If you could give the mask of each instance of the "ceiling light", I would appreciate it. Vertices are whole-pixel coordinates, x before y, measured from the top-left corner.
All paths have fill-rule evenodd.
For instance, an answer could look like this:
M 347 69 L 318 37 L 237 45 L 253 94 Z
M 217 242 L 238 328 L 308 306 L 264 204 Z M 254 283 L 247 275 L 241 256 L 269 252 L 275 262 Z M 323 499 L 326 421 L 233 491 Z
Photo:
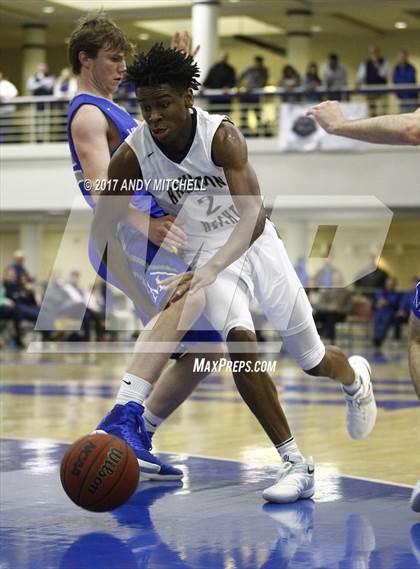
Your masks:
M 43 13 L 50 14 L 55 12 L 55 8 L 52 6 L 46 6 L 42 8 Z
M 137 35 L 138 39 L 142 41 L 146 41 L 150 39 L 150 34 L 148 33 L 141 33 Z
M 238 3 L 241 1 L 239 0 L 228 0 L 230 4 L 231 3 Z
M 316 33 L 318 33 L 322 31 L 322 27 L 318 25 L 315 25 L 311 26 L 311 32 Z
M 395 22 L 394 26 L 398 29 L 405 29 L 407 28 L 407 24 L 406 22 L 398 21 L 400 22 Z

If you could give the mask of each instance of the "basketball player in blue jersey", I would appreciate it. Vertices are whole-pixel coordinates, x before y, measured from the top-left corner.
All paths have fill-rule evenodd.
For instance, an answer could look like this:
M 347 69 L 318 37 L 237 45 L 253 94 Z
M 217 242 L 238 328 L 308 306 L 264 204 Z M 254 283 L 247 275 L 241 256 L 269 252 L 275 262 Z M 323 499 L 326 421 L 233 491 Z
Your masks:
M 250 295 L 254 296 L 281 334 L 288 351 L 309 375 L 330 377 L 342 384 L 347 406 L 347 427 L 352 438 L 366 438 L 374 426 L 377 412 L 370 377 L 370 365 L 362 358 L 354 355 L 349 361 L 337 347 L 322 345 L 313 320 L 311 306 L 271 222 L 266 219 L 257 179 L 248 161 L 246 143 L 239 130 L 223 116 L 209 114 L 193 105 L 193 89 L 198 87 L 197 77 L 199 72 L 192 59 L 176 51 L 156 44 L 147 55 L 141 54 L 128 71 L 129 78 L 136 84 L 139 103 L 145 120 L 126 140 L 111 159 L 108 174 L 122 188 L 130 181 L 148 179 L 157 182 L 148 189 L 163 210 L 182 217 L 187 238 L 180 252 L 187 264 L 195 263 L 195 270 L 164 280 L 165 287 L 172 292 L 171 302 L 206 290 L 206 313 L 215 328 L 222 331 L 232 359 L 244 361 L 255 360 L 257 350 L 255 333 L 249 307 Z M 314 473 L 313 460 L 303 458 L 286 422 L 283 426 L 283 438 L 276 444 L 286 463 L 277 483 L 264 491 L 263 496 L 270 502 L 288 502 L 312 496 L 314 492 Z M 99 222 L 115 231 L 119 220 L 126 215 L 130 196 L 119 198 L 118 205 L 106 195 L 101 195 L 95 215 Z M 247 374 L 249 383 L 254 379 L 254 401 L 263 400 L 267 382 L 268 374 L 263 378 L 251 372 Z M 162 190 L 159 180 L 184 181 L 189 179 L 201 182 L 198 188 Z M 248 346 L 246 353 L 236 353 L 238 341 Z M 255 404 L 254 411 L 263 411 Z
M 106 16 L 85 17 L 70 37 L 69 56 L 74 73 L 78 76 L 79 91 L 70 105 L 68 116 L 68 132 L 75 173 L 81 190 L 90 206 L 95 209 L 100 193 L 95 191 L 95 180 L 99 190 L 102 182 L 107 180 L 107 170 L 111 155 L 136 125 L 135 121 L 121 108 L 112 102 L 112 95 L 125 74 L 125 57 L 132 48 L 118 28 Z M 159 378 L 150 396 L 151 383 L 155 382 L 168 354 L 147 355 L 136 353 L 121 383 L 116 406 L 97 429 L 113 432 L 127 440 L 136 452 L 143 472 L 152 478 L 175 479 L 183 476 L 180 470 L 163 464 L 150 453 L 148 437 L 165 418 L 188 396 L 205 374 L 192 370 L 194 358 L 188 354 L 168 367 Z M 168 275 L 158 271 L 150 278 L 150 269 L 146 278 L 133 281 L 132 274 L 144 275 L 146 263 L 154 256 L 159 258 L 161 266 L 176 273 L 184 271 L 187 266 L 173 255 L 165 257 L 164 253 L 184 246 L 186 235 L 146 192 L 137 192 L 129 201 L 124 221 L 115 241 L 109 240 L 110 230 L 105 226 L 105 238 L 109 252 L 108 263 L 116 261 L 118 265 L 106 268 L 92 243 L 89 252 L 95 268 L 106 278 L 124 291 L 134 302 L 140 315 L 146 323 L 162 300 L 163 290 L 159 290 L 156 278 Z M 254 413 L 275 445 L 287 441 L 278 452 L 285 455 L 293 444 L 283 412 L 278 401 L 276 389 L 270 378 L 264 374 L 250 376 L 244 372 L 235 374 L 235 382 L 244 400 Z M 141 339 L 178 342 L 184 333 L 179 332 L 176 325 L 182 305 L 177 303 L 163 312 L 164 319 L 150 332 L 143 333 Z M 209 364 L 220 357 L 214 347 L 213 352 L 206 355 Z M 215 338 L 215 331 L 207 330 L 202 338 Z M 195 312 L 202 308 L 200 300 L 197 296 Z M 124 246 L 124 255 L 120 255 L 122 242 Z M 100 224 L 97 233 L 101 234 L 103 228 Z M 143 402 L 147 397 L 147 403 L 143 412 Z M 141 431 L 140 436 L 136 434 L 139 425 Z M 149 243 L 142 235 L 148 235 Z
M 420 108 L 413 112 L 396 115 L 387 115 L 357 120 L 350 120 L 346 119 L 338 102 L 334 101 L 327 101 L 313 107 L 308 111 L 328 133 L 372 143 L 402 145 L 420 145 Z M 420 281 L 417 285 L 409 322 L 409 363 L 410 373 L 417 396 L 420 400 Z M 420 480 L 413 490 L 410 502 L 412 509 L 420 513 Z

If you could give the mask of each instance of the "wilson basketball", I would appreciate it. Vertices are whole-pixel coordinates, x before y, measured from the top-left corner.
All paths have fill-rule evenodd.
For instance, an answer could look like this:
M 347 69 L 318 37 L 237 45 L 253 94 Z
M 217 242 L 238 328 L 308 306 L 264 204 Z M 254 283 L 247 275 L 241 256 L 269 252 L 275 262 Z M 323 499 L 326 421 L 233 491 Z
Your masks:
M 61 482 L 66 493 L 73 502 L 79 506 L 90 511 L 101 512 L 112 510 L 124 504 L 135 491 L 139 482 L 139 468 L 136 456 L 131 448 L 121 439 L 115 436 L 103 433 L 84 436 L 75 442 L 67 451 L 62 459 L 60 473 Z

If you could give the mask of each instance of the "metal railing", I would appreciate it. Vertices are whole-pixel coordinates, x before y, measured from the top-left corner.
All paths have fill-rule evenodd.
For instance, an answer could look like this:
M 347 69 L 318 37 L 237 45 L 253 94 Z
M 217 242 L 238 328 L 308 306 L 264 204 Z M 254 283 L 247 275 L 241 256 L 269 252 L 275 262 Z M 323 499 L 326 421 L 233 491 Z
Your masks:
M 413 111 L 418 105 L 420 85 L 411 85 L 365 86 L 357 89 L 347 88 L 332 91 L 321 87 L 307 92 L 302 86 L 289 90 L 276 87 L 268 87 L 250 92 L 239 89 L 219 90 L 202 89 L 196 97 L 196 102 L 210 112 L 230 115 L 246 136 L 274 137 L 278 132 L 280 107 L 283 103 L 314 104 L 323 100 L 334 99 L 345 101 L 367 101 L 370 114 L 386 114 Z M 0 144 L 11 143 L 50 143 L 67 141 L 66 124 L 66 116 L 69 100 L 65 98 L 58 98 L 51 96 L 17 97 L 11 100 L 0 102 Z M 134 99 L 130 98 L 116 101 L 140 121 L 141 116 Z

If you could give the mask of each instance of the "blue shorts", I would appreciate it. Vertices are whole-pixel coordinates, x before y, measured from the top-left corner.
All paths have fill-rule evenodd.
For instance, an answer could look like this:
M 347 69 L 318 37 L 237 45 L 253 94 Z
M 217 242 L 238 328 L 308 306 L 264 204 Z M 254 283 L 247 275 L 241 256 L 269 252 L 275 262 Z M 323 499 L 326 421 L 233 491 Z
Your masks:
M 187 271 L 188 267 L 181 258 L 160 248 L 152 243 L 141 233 L 126 223 L 121 222 L 118 227 L 118 238 L 124 251 L 131 270 L 142 293 L 153 305 L 160 309 L 165 308 L 168 298 L 168 293 L 162 289 L 158 283 L 165 278 Z M 213 327 L 205 315 L 201 315 L 190 330 L 184 336 L 181 342 L 222 342 L 222 336 Z M 106 281 L 115 286 L 129 296 L 122 285 L 108 272 L 105 265 L 98 256 L 92 237 L 89 238 L 89 257 L 92 265 L 97 273 Z M 139 307 L 135 306 L 136 313 L 144 325 L 150 320 L 150 316 L 144 313 Z

